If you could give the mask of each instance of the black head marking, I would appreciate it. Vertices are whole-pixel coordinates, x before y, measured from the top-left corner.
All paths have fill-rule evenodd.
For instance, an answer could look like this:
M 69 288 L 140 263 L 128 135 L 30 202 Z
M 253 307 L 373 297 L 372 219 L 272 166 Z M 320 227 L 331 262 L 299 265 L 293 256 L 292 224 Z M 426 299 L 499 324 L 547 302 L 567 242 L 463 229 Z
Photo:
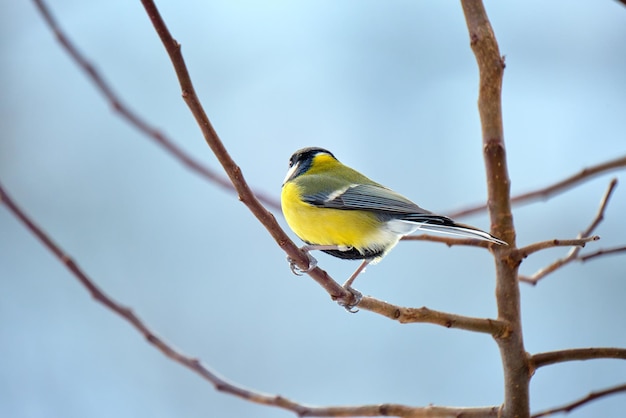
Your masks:
M 290 168 L 296 164 L 296 163 L 300 163 L 309 166 L 312 159 L 318 154 L 323 153 L 327 154 L 336 159 L 336 157 L 329 151 L 323 148 L 317 147 L 306 147 L 308 148 L 303 148 L 295 152 L 291 157 L 289 163 Z
M 328 155 L 335 159 L 334 155 L 329 151 L 325 149 L 317 147 L 308 147 L 296 151 L 291 157 L 289 161 L 289 166 L 290 168 L 283 184 L 297 177 L 306 172 L 310 169 L 313 160 L 317 155 L 324 154 Z

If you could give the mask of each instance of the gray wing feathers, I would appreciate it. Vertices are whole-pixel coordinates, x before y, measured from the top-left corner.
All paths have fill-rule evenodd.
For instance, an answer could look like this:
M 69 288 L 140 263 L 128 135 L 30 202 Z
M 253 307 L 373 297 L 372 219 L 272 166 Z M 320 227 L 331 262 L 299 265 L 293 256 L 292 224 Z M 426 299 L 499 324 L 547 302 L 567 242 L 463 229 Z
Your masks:
M 398 214 L 429 214 L 431 213 L 421 208 L 401 195 L 383 187 L 374 185 L 352 185 L 342 191 L 326 194 L 320 193 L 304 197 L 304 200 L 313 205 L 321 207 L 348 210 L 367 210 L 377 212 L 384 212 Z
M 304 201 L 315 206 L 343 210 L 364 210 L 373 212 L 383 219 L 420 224 L 417 229 L 434 232 L 484 240 L 506 245 L 506 243 L 485 232 L 466 225 L 456 223 L 450 218 L 432 213 L 423 209 L 403 196 L 393 191 L 377 185 L 352 185 L 343 190 L 339 190 L 332 193 L 319 193 L 302 197 Z

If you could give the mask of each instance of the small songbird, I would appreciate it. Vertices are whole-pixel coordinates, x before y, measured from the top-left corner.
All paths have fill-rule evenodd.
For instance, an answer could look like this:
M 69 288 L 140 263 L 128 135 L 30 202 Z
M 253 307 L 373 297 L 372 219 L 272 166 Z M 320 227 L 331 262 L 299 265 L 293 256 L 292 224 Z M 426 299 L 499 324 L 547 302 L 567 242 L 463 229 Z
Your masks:
M 290 158 L 288 171 L 282 186 L 281 200 L 282 210 L 288 224 L 297 236 L 305 242 L 304 251 L 319 250 L 341 259 L 359 259 L 363 261 L 359 267 L 342 286 L 356 295 L 361 295 L 351 288 L 352 283 L 368 264 L 380 261 L 398 242 L 402 237 L 418 230 L 448 234 L 479 239 L 506 246 L 504 241 L 474 227 L 457 223 L 447 217 L 435 214 L 423 209 L 405 197 L 371 180 L 360 173 L 338 161 L 330 151 L 315 146 L 298 150 Z M 316 266 L 316 260 L 309 254 L 310 262 L 308 272 Z M 299 270 L 290 259 L 292 271 L 296 273 L 307 272 Z

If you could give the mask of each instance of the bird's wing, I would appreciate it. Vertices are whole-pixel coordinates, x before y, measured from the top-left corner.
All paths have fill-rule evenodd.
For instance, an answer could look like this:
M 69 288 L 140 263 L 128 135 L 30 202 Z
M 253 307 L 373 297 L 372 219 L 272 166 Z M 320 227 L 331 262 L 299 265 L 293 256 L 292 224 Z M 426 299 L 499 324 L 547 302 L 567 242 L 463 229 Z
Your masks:
M 375 212 L 379 214 L 386 214 L 395 218 L 404 218 L 419 222 L 443 218 L 428 211 L 423 209 L 403 196 L 389 189 L 378 185 L 362 184 L 355 184 L 329 193 L 323 192 L 304 196 L 303 200 L 310 204 L 319 207 L 346 210 L 362 210 Z
M 430 232 L 435 232 L 479 239 L 506 245 L 506 243 L 488 233 L 467 225 L 455 223 L 451 218 L 434 214 L 420 207 L 403 196 L 389 189 L 378 185 L 359 184 L 336 190 L 331 193 L 319 193 L 303 196 L 303 200 L 310 204 L 318 207 L 345 210 L 361 210 L 374 212 L 383 219 L 391 221 L 407 222 L 420 225 L 417 229 Z

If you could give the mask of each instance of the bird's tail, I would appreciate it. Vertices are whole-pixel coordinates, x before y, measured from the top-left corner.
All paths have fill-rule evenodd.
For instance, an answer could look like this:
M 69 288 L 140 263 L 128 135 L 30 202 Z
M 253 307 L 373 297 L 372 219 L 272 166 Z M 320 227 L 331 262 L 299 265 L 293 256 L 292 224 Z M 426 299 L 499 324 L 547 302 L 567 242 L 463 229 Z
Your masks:
M 468 225 L 461 224 L 453 222 L 449 224 L 439 224 L 424 222 L 418 228 L 419 230 L 436 232 L 446 234 L 454 235 L 463 237 L 480 239 L 501 245 L 509 245 L 504 241 L 499 239 L 488 233 Z

